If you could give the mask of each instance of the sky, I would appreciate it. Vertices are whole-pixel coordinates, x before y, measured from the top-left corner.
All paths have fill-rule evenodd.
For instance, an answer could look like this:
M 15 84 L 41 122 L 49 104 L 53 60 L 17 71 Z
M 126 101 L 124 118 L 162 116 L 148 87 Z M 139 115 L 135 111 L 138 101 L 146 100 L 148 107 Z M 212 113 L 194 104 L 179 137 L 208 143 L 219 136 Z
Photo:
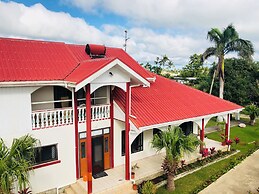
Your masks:
M 28 0 L 20 0 L 14 1 L 4 0 L 0 0 L 0 37 L 9 37 L 55 41 L 78 44 L 103 44 L 107 46 L 123 48 L 124 43 L 125 29 L 128 32 L 127 51 L 134 59 L 141 63 L 152 62 L 158 57 L 166 55 L 172 60 L 178 69 L 187 64 L 190 56 L 195 53 L 200 54 L 204 52 L 207 48 L 214 45 L 207 38 L 207 32 L 212 28 L 218 28 L 222 30 L 232 23 L 239 33 L 240 38 L 250 40 L 254 44 L 255 50 L 254 59 L 259 60 L 259 0 L 233 0 L 229 1 L 223 0 L 212 1 L 204 0 L 108 0 L 46 0 L 42 1 Z M 216 59 L 214 57 L 206 62 L 208 65 Z M 227 57 L 232 57 L 237 55 L 230 55 Z

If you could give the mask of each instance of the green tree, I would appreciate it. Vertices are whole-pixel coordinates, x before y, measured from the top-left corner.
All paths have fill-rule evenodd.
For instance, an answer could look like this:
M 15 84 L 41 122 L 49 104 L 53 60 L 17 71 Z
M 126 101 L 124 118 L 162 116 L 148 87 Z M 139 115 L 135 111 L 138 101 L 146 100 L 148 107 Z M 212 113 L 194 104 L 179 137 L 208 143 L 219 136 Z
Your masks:
M 208 75 L 209 74 L 209 70 L 208 68 L 203 66 L 202 54 L 193 54 L 190 58 L 189 62 L 180 72 L 180 76 L 184 78 L 188 78 L 191 77 L 196 79 L 190 80 L 189 81 L 190 85 L 194 87 L 199 88 L 200 86 L 198 85 L 202 84 Z
M 182 158 L 184 153 L 190 153 L 195 151 L 200 144 L 200 140 L 196 139 L 198 138 L 192 134 L 187 136 L 186 137 L 180 127 L 169 127 L 167 131 L 163 131 L 159 134 L 154 135 L 154 136 L 151 142 L 152 147 L 156 149 L 158 151 L 160 151 L 165 148 L 166 154 L 165 158 L 162 164 L 162 167 L 164 171 L 167 176 L 167 189 L 168 191 L 172 191 L 175 189 L 174 178 L 176 171 L 177 168 L 181 158 Z
M 157 57 L 155 61 L 154 60 L 154 65 L 150 64 L 149 62 L 143 65 L 142 63 L 142 65 L 148 70 L 159 75 L 163 75 L 162 72 L 164 70 L 171 70 L 174 66 L 173 62 L 165 55 L 161 56 L 163 57 Z M 168 77 L 168 73 L 166 76 Z
M 8 194 L 12 193 L 11 191 L 13 188 L 14 184 L 17 180 L 18 186 L 18 190 L 24 190 L 29 183 L 29 172 L 34 162 L 34 148 L 37 144 L 37 140 L 29 135 L 25 135 L 17 139 L 14 139 L 10 148 L 6 146 L 2 138 L 0 138 L 0 193 Z
M 258 76 L 259 68 L 259 63 L 257 62 L 252 62 L 251 60 L 243 59 L 237 59 L 233 58 L 231 59 L 226 59 L 225 62 L 225 68 L 226 72 L 225 73 L 226 77 L 225 82 L 225 93 L 224 95 L 227 100 L 234 102 L 243 106 L 250 105 L 248 104 L 259 102 L 259 87 L 258 83 L 259 75 Z M 214 92 L 217 92 L 217 88 L 215 88 Z
M 254 125 L 255 123 L 256 116 L 257 118 L 259 115 L 259 109 L 255 104 L 251 104 L 251 105 L 246 106 L 243 112 L 246 114 L 248 114 L 250 118 L 250 125 Z
M 223 99 L 224 85 L 224 61 L 225 55 L 231 52 L 237 52 L 239 56 L 246 58 L 251 58 L 254 52 L 254 49 L 252 43 L 248 40 L 240 39 L 239 36 L 238 32 L 236 30 L 233 25 L 229 25 L 222 32 L 217 28 L 213 28 L 208 32 L 207 37 L 210 41 L 214 43 L 214 47 L 210 47 L 206 49 L 206 50 L 203 54 L 203 59 L 207 59 L 211 56 L 215 56 L 218 58 L 217 67 L 212 80 L 212 86 L 213 84 L 214 78 L 216 73 L 218 74 L 220 87 L 219 88 L 219 97 Z M 211 90 L 210 88 L 210 92 L 211 94 Z

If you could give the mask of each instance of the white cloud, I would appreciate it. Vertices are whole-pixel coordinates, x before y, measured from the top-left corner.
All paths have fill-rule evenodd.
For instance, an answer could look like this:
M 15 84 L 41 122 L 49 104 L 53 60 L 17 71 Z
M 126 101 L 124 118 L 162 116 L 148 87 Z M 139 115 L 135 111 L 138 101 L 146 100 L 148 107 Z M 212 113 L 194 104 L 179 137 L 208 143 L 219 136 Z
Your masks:
M 198 15 L 198 10 L 209 13 L 212 9 L 210 7 L 201 9 L 200 0 L 195 3 L 187 0 L 175 1 L 166 1 L 158 4 L 157 1 L 149 0 L 150 4 L 146 5 L 146 1 L 125 1 L 109 0 L 105 1 L 106 5 L 102 0 L 90 0 L 86 6 L 82 1 L 74 0 L 77 6 L 81 6 L 83 10 L 91 9 L 96 12 L 100 9 L 105 7 L 106 11 L 109 11 L 124 15 L 134 20 L 139 19 L 138 23 L 151 21 L 156 25 L 161 25 L 166 22 L 171 25 L 175 25 L 178 31 L 173 33 L 170 29 L 162 32 L 152 29 L 147 25 L 128 27 L 128 33 L 130 38 L 127 46 L 127 50 L 138 62 L 152 62 L 157 57 L 165 54 L 172 59 L 175 64 L 180 64 L 184 65 L 189 61 L 189 56 L 195 53 L 202 53 L 210 44 L 206 37 L 206 33 L 208 29 L 197 29 L 201 26 L 204 19 L 200 13 L 199 17 L 190 15 L 194 13 Z M 0 1 L 0 36 L 9 37 L 16 37 L 38 39 L 62 41 L 83 44 L 90 43 L 105 44 L 109 46 L 123 47 L 124 41 L 124 33 L 125 27 L 123 26 L 108 24 L 104 24 L 99 28 L 89 24 L 84 19 L 73 17 L 69 14 L 64 12 L 56 12 L 48 10 L 43 5 L 38 4 L 28 7 L 22 4 L 11 2 L 6 3 Z M 240 32 L 242 38 L 244 33 L 252 37 L 257 33 L 250 33 L 256 31 L 258 33 L 257 26 L 247 28 L 240 24 L 237 28 Z M 187 7 L 185 8 L 190 11 L 185 12 L 184 6 L 187 2 L 192 3 L 193 11 Z M 215 9 L 218 10 L 221 4 L 221 0 Z M 222 17 L 222 11 L 220 16 L 208 16 L 209 18 L 214 17 Z M 187 28 L 181 27 L 181 21 L 184 26 L 190 26 Z M 215 26 L 213 22 L 207 25 Z M 196 21 L 198 17 L 202 21 Z M 192 28 L 191 25 L 198 25 Z M 120 10 L 116 10 L 121 6 Z

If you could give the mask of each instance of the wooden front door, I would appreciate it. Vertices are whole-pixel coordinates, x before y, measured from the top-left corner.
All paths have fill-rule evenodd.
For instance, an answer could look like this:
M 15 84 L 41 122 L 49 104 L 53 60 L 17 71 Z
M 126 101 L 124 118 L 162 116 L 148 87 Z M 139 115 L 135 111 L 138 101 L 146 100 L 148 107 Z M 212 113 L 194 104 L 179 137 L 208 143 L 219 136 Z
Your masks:
M 80 176 L 82 177 L 86 175 L 87 175 L 87 164 L 86 149 L 86 138 L 82 139 L 80 139 Z
M 104 168 L 105 170 L 110 168 L 110 159 L 111 161 L 110 156 L 110 139 L 109 134 L 105 134 L 104 137 L 104 144 L 103 142 L 104 148 Z

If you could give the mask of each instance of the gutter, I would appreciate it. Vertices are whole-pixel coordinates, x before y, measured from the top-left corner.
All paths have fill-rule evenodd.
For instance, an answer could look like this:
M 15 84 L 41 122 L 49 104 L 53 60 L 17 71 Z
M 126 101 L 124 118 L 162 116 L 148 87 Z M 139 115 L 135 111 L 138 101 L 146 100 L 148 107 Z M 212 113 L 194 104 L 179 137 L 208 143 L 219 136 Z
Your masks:
M 0 82 L 0 88 L 11 87 L 20 87 L 24 86 L 25 87 L 42 86 L 62 86 L 66 88 L 70 87 L 73 88 L 76 86 L 76 83 L 65 81 L 60 81 L 56 80 L 58 81 L 20 81 L 4 82 Z

